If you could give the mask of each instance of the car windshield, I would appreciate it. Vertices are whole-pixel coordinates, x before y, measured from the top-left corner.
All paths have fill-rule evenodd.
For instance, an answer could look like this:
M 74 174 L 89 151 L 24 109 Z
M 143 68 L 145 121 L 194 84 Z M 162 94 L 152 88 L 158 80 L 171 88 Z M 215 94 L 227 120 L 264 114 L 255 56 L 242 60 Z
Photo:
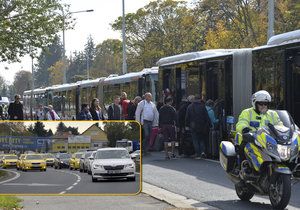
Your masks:
M 101 151 L 97 151 L 96 158 L 97 159 L 125 159 L 130 158 L 129 153 L 128 154 L 127 150 L 103 150 Z
M 54 158 L 54 155 L 50 154 L 46 154 L 45 157 L 46 158 Z
M 75 158 L 81 158 L 82 154 L 83 153 L 77 153 L 79 154 L 75 154 Z
M 88 152 L 84 154 L 86 155 L 83 157 L 87 158 L 91 156 L 92 152 Z
M 25 159 L 28 160 L 40 160 L 44 158 L 40 155 L 27 155 Z
M 68 159 L 72 156 L 69 154 L 60 154 L 59 153 L 58 158 L 63 159 Z
M 4 159 L 18 159 L 17 156 L 11 155 L 9 156 L 4 156 Z

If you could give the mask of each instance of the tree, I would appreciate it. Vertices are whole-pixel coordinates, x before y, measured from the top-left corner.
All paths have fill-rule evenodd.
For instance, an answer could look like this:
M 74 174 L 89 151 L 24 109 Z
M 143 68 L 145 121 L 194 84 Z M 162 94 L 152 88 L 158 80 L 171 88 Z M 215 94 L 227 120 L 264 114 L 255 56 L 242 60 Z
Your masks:
M 140 131 L 141 127 L 139 123 L 135 122 L 131 122 L 126 125 L 125 139 L 126 137 L 126 139 L 135 140 L 140 140 Z
M 57 133 L 68 132 L 70 132 L 74 135 L 79 135 L 78 128 L 77 126 L 77 128 L 69 126 L 68 128 L 63 122 L 60 122 L 57 127 L 56 130 Z
M 126 36 L 128 55 L 128 63 L 129 69 L 135 70 L 140 70 L 146 67 L 153 67 L 159 59 L 163 57 L 191 51 L 197 51 L 203 49 L 204 38 L 203 33 L 203 23 L 199 22 L 199 14 L 195 15 L 192 10 L 187 7 L 186 2 L 182 1 L 168 0 L 159 0 L 155 1 L 152 1 L 143 8 L 139 9 L 136 13 L 130 13 L 126 15 Z M 122 17 L 119 17 L 112 25 L 112 29 L 121 31 L 122 27 Z
M 42 50 L 41 54 L 38 58 L 38 64 L 37 64 L 34 76 L 35 78 L 35 86 L 38 87 L 43 86 L 45 87 L 50 85 L 51 84 L 49 79 L 50 77 L 50 72 L 47 70 L 50 68 L 57 63 L 57 62 L 62 60 L 62 50 L 63 52 L 62 46 L 60 42 L 59 36 L 56 36 L 52 44 L 48 47 Z
M 45 128 L 44 130 L 45 125 L 41 122 L 39 122 L 39 121 L 35 123 L 33 128 L 32 133 L 39 137 L 46 137 L 48 133 L 48 132 Z M 31 130 L 30 126 L 29 129 Z
M 87 40 L 87 43 L 85 44 L 84 55 L 85 53 L 86 63 L 86 71 L 85 71 L 87 75 L 87 73 L 88 68 L 90 69 L 93 64 L 96 54 L 96 49 L 95 44 L 92 37 L 90 35 Z
M 30 90 L 32 85 L 32 74 L 30 72 L 22 70 L 22 71 L 17 72 L 14 78 L 14 82 L 13 83 L 15 90 L 16 93 L 22 95 L 25 90 Z
M 67 129 L 66 125 L 62 122 L 60 122 L 57 127 L 56 130 L 56 132 L 63 132 Z
M 109 146 L 111 147 L 115 147 L 116 145 L 116 141 L 119 140 L 124 139 L 124 135 L 126 128 L 125 123 L 121 122 L 108 122 L 106 123 L 105 124 L 105 129 L 107 134 L 107 138 L 109 142 Z
M 1 61 L 20 61 L 20 57 L 21 57 L 27 54 L 36 54 L 38 49 L 42 48 L 43 49 L 47 47 L 55 39 L 55 35 L 63 29 L 63 18 L 59 11 L 62 9 L 65 10 L 65 14 L 68 14 L 68 6 L 61 4 L 59 0 L 4 0 L 1 1 L 0 16 L 0 49 Z M 70 15 L 65 17 L 65 26 L 68 28 L 71 24 L 72 20 L 70 19 Z
M 63 82 L 63 72 L 67 65 L 66 64 L 65 65 L 63 60 L 60 60 L 58 61 L 48 69 L 49 73 L 49 79 L 50 85 L 62 84 Z
M 105 40 L 96 47 L 96 53 L 92 69 L 90 71 L 92 76 L 95 77 L 107 76 L 111 74 L 119 74 L 121 73 L 122 63 L 122 43 L 120 40 L 114 39 L 109 39 Z
M 78 51 L 74 52 L 74 57 L 70 58 L 70 62 L 67 73 L 66 74 L 67 78 L 67 82 L 74 82 L 78 81 L 75 79 L 78 77 L 86 79 L 86 73 L 85 75 L 86 69 L 86 57 L 84 53 L 82 52 L 76 52 Z

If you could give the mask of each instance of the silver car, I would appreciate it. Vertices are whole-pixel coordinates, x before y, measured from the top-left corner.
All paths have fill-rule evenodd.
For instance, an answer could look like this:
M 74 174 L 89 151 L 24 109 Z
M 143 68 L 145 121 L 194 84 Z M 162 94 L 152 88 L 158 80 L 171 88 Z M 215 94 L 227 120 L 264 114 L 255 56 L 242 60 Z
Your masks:
M 91 155 L 88 159 L 89 159 L 89 161 L 87 165 L 87 172 L 90 176 L 91 174 L 91 167 L 94 159 L 96 155 L 96 151 L 93 151 Z
M 89 159 L 88 159 L 91 155 L 93 151 L 86 151 L 86 153 L 85 151 L 80 159 L 80 169 L 79 167 L 80 172 L 87 172 L 87 164 L 89 164 Z

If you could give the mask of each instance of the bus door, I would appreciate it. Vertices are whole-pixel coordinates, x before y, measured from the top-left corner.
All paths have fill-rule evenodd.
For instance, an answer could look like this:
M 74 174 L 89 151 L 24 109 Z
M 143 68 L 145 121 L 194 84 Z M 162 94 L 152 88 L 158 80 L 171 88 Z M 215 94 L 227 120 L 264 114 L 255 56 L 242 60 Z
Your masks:
M 286 87 L 286 107 L 292 116 L 295 122 L 299 127 L 300 123 L 300 108 L 299 110 L 300 104 L 300 52 L 300 47 L 296 48 L 287 49 L 285 54 L 286 56 Z
M 174 97 L 173 99 L 175 104 L 175 108 L 178 109 L 179 109 L 180 104 L 182 100 L 182 96 L 184 96 L 185 88 L 185 78 L 183 77 L 181 68 L 176 68 L 176 83 L 175 81 L 176 87 Z

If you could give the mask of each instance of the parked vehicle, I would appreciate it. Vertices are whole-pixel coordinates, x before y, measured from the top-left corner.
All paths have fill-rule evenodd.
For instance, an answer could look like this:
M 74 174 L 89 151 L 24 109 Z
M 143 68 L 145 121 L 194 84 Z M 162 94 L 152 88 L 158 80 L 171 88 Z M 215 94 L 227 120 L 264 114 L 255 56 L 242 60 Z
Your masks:
M 126 148 L 102 148 L 98 149 L 94 160 L 92 164 L 92 181 L 95 182 L 99 179 L 115 179 L 126 178 L 131 181 L 135 181 L 136 177 L 135 173 L 136 170 L 134 161 L 131 158 Z

